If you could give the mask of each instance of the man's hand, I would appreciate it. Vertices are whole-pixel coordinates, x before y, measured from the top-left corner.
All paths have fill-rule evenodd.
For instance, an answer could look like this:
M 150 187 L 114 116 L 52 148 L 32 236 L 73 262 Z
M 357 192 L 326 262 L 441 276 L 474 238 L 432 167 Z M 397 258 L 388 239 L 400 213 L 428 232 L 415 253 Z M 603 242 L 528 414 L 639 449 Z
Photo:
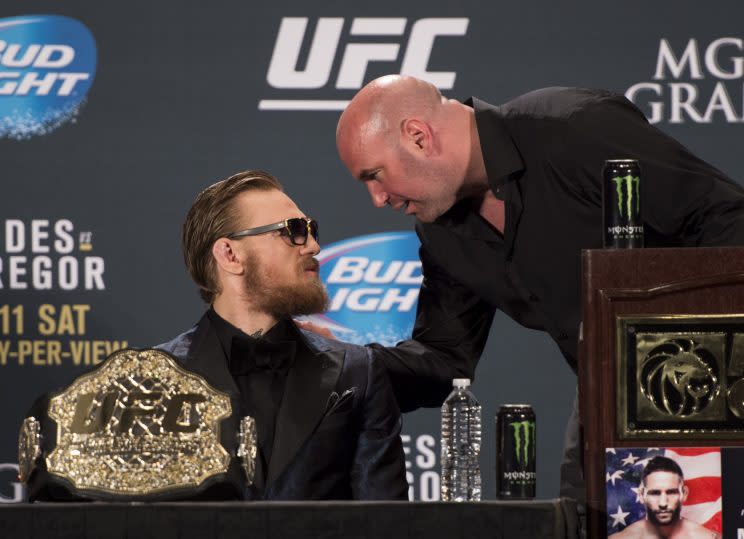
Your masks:
M 334 340 L 338 340 L 336 336 L 326 327 L 322 326 L 306 320 L 299 320 L 295 319 L 294 321 L 297 326 L 301 328 L 306 330 L 311 331 L 323 337 L 329 338 Z

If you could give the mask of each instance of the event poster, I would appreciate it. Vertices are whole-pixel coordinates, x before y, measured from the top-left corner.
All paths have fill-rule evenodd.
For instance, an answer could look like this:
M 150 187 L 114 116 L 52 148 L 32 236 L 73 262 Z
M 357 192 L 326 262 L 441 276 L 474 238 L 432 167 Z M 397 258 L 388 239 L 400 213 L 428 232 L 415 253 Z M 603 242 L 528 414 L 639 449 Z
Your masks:
M 741 480 L 744 463 L 744 448 L 730 447 L 625 447 L 606 449 L 606 463 L 607 535 L 612 538 L 665 536 L 673 531 L 682 532 L 684 537 L 714 537 L 735 538 L 744 537 L 744 521 L 742 514 L 744 491 Z

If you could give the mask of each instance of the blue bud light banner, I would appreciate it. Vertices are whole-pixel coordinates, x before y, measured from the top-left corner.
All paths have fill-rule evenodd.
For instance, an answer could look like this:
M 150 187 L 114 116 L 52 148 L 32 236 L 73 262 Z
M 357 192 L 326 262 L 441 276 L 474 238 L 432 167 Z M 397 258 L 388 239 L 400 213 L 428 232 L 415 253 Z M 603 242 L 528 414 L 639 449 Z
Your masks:
M 320 276 L 327 288 L 331 304 L 325 315 L 310 317 L 317 323 L 327 327 L 343 340 L 360 344 L 375 342 L 390 345 L 410 337 L 413 328 L 419 291 L 423 278 L 418 254 L 419 240 L 414 232 L 395 232 L 366 235 L 348 239 L 332 244 L 322 250 L 318 257 L 320 264 Z
M 95 41 L 90 31 L 79 21 L 65 16 L 29 15 L 0 19 L 0 137 L 21 140 L 50 133 L 63 124 L 75 120 L 92 84 L 96 69 L 96 50 Z

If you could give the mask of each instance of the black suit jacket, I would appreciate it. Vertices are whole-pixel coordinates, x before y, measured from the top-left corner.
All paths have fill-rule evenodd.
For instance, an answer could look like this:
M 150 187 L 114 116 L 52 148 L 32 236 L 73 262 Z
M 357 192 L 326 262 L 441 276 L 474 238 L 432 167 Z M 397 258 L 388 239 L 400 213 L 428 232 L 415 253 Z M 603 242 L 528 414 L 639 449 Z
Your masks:
M 310 332 L 300 331 L 301 346 L 306 346 L 312 353 L 297 355 L 287 377 L 283 400 L 278 412 L 274 442 L 262 500 L 347 499 L 407 499 L 404 457 L 400 436 L 401 418 L 388 378 L 381 364 L 374 360 L 367 348 L 322 338 Z M 214 387 L 230 394 L 234 408 L 240 400 L 239 390 L 228 368 L 225 355 L 209 318 L 205 315 L 192 329 L 157 347 L 177 357 L 185 368 L 202 376 Z M 250 490 L 247 496 L 256 496 Z

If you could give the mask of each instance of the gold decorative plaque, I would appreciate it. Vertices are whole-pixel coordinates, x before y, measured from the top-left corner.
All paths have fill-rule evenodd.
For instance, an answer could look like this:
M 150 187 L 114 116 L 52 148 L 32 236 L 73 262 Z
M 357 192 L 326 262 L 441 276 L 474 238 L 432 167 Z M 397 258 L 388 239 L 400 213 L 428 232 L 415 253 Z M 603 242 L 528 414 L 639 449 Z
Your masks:
M 240 459 L 246 476 L 246 481 L 247 485 L 252 485 L 255 478 L 257 450 L 257 432 L 255 419 L 249 416 L 246 416 L 240 420 L 239 445 L 237 455 Z
M 691 434 L 698 439 L 739 439 L 744 437 L 744 315 L 679 315 L 619 316 L 617 322 L 617 432 L 620 439 L 689 439 Z
M 41 454 L 40 441 L 40 423 L 35 417 L 26 417 L 23 422 L 19 433 L 18 446 L 19 472 L 19 479 L 22 483 L 27 481 L 35 467 L 36 461 Z
M 56 448 L 46 457 L 48 471 L 69 480 L 77 490 L 124 496 L 144 496 L 185 488 L 196 487 L 210 477 L 227 471 L 231 455 L 220 444 L 220 421 L 231 414 L 230 396 L 214 389 L 201 377 L 180 367 L 172 357 L 158 350 L 126 350 L 116 351 L 97 369 L 76 379 L 66 390 L 52 399 L 49 406 L 49 416 L 58 424 Z

